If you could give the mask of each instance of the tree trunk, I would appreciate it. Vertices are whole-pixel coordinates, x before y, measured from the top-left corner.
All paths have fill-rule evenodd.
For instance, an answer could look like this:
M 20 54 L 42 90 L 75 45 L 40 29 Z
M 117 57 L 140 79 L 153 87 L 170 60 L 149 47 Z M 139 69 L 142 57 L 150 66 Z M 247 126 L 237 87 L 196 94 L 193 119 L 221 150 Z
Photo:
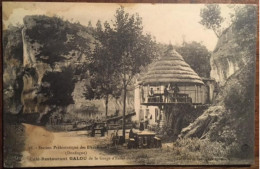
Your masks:
M 105 99 L 105 116 L 107 119 L 108 109 L 108 94 Z
M 219 40 L 220 36 L 217 32 L 217 30 L 213 29 L 213 31 Z
M 122 126 L 123 130 L 123 142 L 125 142 L 125 118 L 126 104 L 126 89 L 127 91 L 126 86 L 125 84 L 124 86 L 123 101 L 123 122 Z

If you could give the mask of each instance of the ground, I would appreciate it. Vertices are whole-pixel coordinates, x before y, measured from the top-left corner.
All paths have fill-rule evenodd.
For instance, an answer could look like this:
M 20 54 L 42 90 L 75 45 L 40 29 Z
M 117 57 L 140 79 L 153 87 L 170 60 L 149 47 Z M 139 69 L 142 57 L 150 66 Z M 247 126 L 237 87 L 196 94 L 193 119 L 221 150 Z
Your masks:
M 87 132 L 83 131 L 63 132 L 51 132 L 42 127 L 27 124 L 23 124 L 25 127 L 25 133 L 26 137 L 25 144 L 25 151 L 22 152 L 23 157 L 21 163 L 23 167 L 44 166 L 75 166 L 98 165 L 131 165 L 130 161 L 126 161 L 119 158 L 119 156 L 107 154 L 99 149 L 109 149 L 109 137 L 91 137 L 87 136 Z M 49 160 L 47 158 L 58 158 L 60 159 Z M 97 147 L 97 145 L 101 145 L 103 142 L 103 147 Z M 94 159 L 98 159 L 98 161 Z M 41 159 L 44 158 L 44 160 Z M 92 158 L 92 160 L 89 159 Z
M 21 147 L 20 163 L 22 167 L 33 167 L 40 166 L 44 167 L 57 166 L 87 166 L 100 165 L 98 166 L 107 165 L 195 165 L 232 164 L 247 163 L 242 160 L 222 158 L 222 156 L 214 156 L 210 159 L 210 155 L 212 151 L 212 147 L 206 146 L 211 143 L 204 144 L 204 142 L 199 140 L 182 140 L 179 144 L 173 143 L 163 143 L 162 148 L 142 149 L 127 149 L 126 145 L 120 146 L 112 146 L 112 142 L 110 136 L 113 131 L 109 131 L 108 135 L 104 137 L 90 137 L 87 131 L 52 132 L 43 127 L 27 124 L 22 124 L 24 127 L 24 139 L 20 141 L 25 143 L 22 149 Z M 13 161 L 13 167 L 17 167 L 16 161 L 12 157 L 11 164 Z M 13 157 L 16 152 L 17 155 L 18 148 L 15 152 L 7 153 Z M 199 145 L 203 149 L 197 149 Z

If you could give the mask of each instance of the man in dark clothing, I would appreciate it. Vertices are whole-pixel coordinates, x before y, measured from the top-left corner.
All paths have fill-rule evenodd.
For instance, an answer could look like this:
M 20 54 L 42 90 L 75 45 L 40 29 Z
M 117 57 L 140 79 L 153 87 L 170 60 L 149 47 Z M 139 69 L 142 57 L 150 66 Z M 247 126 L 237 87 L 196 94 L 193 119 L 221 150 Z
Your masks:
M 144 122 L 140 122 L 140 126 L 139 130 L 142 131 L 144 130 Z
M 149 96 L 154 96 L 154 92 L 152 87 L 151 89 L 150 87 Z
M 91 137 L 94 137 L 95 135 L 95 133 L 96 123 L 94 123 L 91 128 Z
M 129 138 L 134 138 L 134 136 L 133 129 L 131 127 L 129 134 Z
M 176 83 L 175 86 L 173 90 L 175 95 L 176 94 L 179 92 L 179 89 Z
M 175 86 L 173 90 L 174 92 L 173 97 L 174 95 L 175 102 L 178 102 L 177 98 L 178 92 L 179 94 L 179 89 L 176 83 Z

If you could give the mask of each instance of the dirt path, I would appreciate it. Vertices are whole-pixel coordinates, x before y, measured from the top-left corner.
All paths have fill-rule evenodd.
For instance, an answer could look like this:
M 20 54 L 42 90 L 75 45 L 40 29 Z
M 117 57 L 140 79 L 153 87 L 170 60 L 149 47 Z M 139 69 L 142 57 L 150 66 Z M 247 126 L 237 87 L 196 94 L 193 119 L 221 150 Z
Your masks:
M 86 136 L 86 132 L 52 132 L 48 131 L 42 127 L 27 124 L 23 124 L 25 127 L 25 133 L 26 137 L 25 144 L 25 151 L 22 152 L 23 157 L 21 163 L 23 167 L 34 167 L 39 166 L 43 167 L 50 166 L 91 166 L 96 165 L 100 166 L 105 165 L 131 165 L 129 161 L 120 160 L 120 156 L 117 156 L 104 153 L 104 151 L 100 151 L 97 147 L 101 142 L 103 146 L 104 145 L 107 145 L 103 143 L 108 143 L 109 139 L 108 137 L 92 137 Z M 103 147 L 101 148 L 108 148 L 107 146 Z

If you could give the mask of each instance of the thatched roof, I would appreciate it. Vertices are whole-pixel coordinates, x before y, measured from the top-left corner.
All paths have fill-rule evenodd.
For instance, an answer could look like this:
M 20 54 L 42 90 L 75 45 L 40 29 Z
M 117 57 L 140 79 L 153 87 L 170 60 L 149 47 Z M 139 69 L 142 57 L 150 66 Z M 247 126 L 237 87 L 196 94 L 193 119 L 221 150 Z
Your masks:
M 182 56 L 170 47 L 169 47 L 164 56 L 160 59 L 151 64 L 148 69 L 147 73 L 144 74 L 141 79 L 141 83 L 145 85 L 150 84 L 150 85 L 155 84 L 161 83 L 162 84 L 175 83 L 182 84 L 180 83 L 193 84 L 204 84 L 202 80 L 198 75 L 184 60 Z

